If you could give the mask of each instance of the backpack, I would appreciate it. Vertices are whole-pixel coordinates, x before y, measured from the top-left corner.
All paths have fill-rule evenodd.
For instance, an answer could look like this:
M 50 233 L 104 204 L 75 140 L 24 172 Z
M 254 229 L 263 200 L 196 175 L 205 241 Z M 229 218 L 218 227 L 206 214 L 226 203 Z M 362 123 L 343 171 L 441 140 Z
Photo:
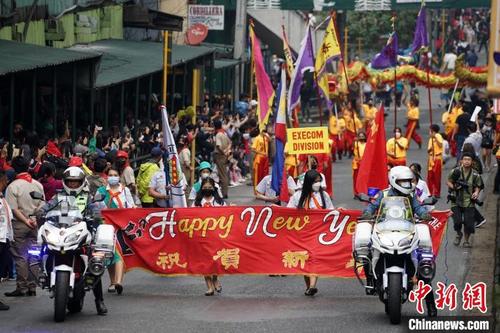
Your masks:
M 159 170 L 160 170 L 159 166 L 155 163 L 151 162 L 147 162 L 142 164 L 141 164 L 138 175 L 136 179 L 138 193 L 140 198 L 142 202 L 152 202 L 154 201 L 152 197 L 149 197 L 148 192 L 150 182 L 154 174 Z

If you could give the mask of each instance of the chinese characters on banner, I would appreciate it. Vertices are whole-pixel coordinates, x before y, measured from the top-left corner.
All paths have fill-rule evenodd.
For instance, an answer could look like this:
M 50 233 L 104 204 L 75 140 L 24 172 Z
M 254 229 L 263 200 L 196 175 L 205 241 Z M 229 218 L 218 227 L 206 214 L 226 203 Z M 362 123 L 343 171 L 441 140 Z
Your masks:
M 360 211 L 350 210 L 300 210 L 281 207 L 245 207 L 230 206 L 204 208 L 201 215 L 200 208 L 158 209 L 121 209 L 103 210 L 102 214 L 107 223 L 113 224 L 117 230 L 117 237 L 119 248 L 127 268 L 143 268 L 155 273 L 167 275 L 252 274 L 315 274 L 336 277 L 354 277 L 352 251 L 352 239 Z M 449 211 L 433 213 L 434 220 L 429 222 L 435 254 L 438 252 Z

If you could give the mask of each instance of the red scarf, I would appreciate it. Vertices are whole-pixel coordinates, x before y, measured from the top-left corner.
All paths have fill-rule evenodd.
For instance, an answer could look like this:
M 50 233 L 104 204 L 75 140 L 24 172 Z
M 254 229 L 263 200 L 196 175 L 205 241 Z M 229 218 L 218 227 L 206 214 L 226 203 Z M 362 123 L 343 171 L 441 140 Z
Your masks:
M 28 173 L 26 172 L 25 172 L 18 174 L 16 177 L 16 179 L 21 179 L 26 181 L 30 183 L 32 182 L 32 176 Z

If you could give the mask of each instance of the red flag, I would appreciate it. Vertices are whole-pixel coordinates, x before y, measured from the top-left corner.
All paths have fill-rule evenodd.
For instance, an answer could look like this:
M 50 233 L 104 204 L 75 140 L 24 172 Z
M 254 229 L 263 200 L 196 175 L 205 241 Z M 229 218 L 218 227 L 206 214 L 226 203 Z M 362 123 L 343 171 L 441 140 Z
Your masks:
M 387 155 L 386 157 L 386 140 L 384 122 L 384 107 L 382 105 L 376 115 L 375 120 L 370 128 L 365 149 L 359 168 L 356 185 L 356 191 L 359 193 L 367 193 L 370 187 L 376 188 L 380 190 L 387 188 L 388 184 Z

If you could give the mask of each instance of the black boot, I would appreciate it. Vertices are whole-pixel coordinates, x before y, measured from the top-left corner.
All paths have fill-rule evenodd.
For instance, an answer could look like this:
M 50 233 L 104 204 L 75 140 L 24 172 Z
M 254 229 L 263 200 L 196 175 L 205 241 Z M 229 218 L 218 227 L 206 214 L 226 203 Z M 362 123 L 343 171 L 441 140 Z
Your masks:
M 4 303 L 0 301 L 0 311 L 4 311 L 9 310 L 10 307 Z
M 98 315 L 106 315 L 108 311 L 103 301 L 103 300 L 95 300 L 96 308 Z

